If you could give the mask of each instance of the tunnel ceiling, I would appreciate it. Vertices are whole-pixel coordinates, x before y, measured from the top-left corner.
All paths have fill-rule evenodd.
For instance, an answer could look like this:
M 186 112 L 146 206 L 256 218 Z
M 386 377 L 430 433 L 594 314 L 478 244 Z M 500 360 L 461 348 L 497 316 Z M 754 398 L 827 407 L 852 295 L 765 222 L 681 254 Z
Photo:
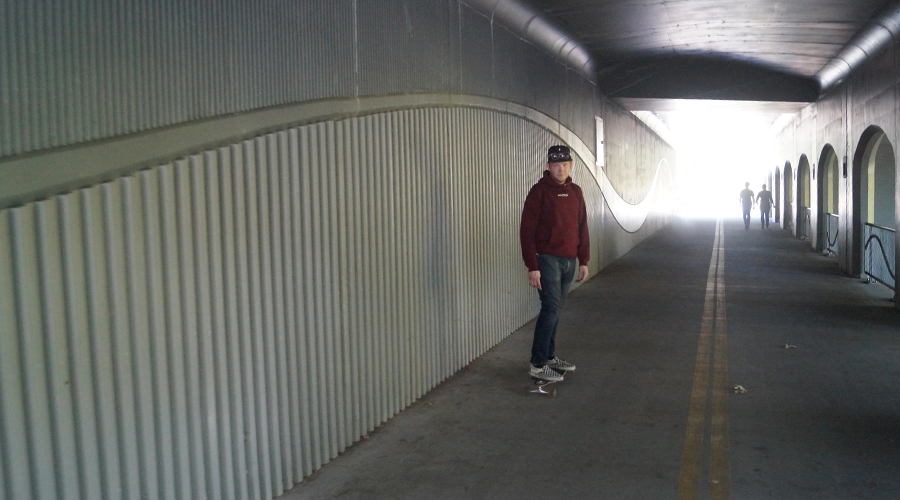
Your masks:
M 837 82 L 857 54 L 874 46 L 872 30 L 891 33 L 893 27 L 883 28 L 893 1 L 875 0 L 530 0 L 529 4 L 549 22 L 575 39 L 590 55 L 597 84 L 604 93 L 613 98 L 637 99 L 645 104 L 655 99 L 704 99 L 754 101 L 815 102 L 827 87 Z

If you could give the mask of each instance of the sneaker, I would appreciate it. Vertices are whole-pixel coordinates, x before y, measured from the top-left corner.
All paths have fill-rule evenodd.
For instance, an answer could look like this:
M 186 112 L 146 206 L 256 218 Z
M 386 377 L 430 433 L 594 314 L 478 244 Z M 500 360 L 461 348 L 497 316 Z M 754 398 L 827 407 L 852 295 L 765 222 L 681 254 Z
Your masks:
M 574 371 L 576 368 L 574 364 L 569 363 L 557 357 L 553 357 L 555 358 L 549 360 L 547 364 L 548 367 L 554 370 L 563 371 Z
M 538 379 L 543 380 L 550 382 L 555 382 L 563 380 L 563 376 L 546 365 L 542 367 L 537 367 L 530 365 L 529 373 L 531 377 Z

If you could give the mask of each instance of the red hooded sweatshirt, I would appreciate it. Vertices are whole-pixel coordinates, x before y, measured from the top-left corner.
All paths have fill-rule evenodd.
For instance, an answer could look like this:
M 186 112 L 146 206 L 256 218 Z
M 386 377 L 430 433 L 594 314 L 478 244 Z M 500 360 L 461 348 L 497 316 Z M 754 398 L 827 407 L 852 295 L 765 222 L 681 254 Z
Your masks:
M 564 184 L 558 184 L 551 176 L 549 171 L 545 171 L 542 179 L 532 187 L 527 196 L 523 210 L 520 228 L 520 236 L 523 260 L 529 271 L 539 270 L 537 255 L 539 253 L 571 258 L 577 257 L 580 265 L 586 265 L 590 256 L 590 246 L 585 202 L 581 188 L 572 182 L 571 177 L 567 178 Z

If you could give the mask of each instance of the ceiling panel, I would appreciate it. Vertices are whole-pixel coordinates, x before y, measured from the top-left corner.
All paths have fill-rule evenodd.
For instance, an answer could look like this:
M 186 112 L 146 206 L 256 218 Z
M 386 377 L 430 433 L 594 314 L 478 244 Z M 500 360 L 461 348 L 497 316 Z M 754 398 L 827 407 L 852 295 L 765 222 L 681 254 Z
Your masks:
M 698 58 L 703 60 L 703 76 L 707 81 L 722 78 L 721 93 L 725 95 L 734 82 L 719 73 L 730 69 L 729 61 L 757 67 L 761 72 L 772 71 L 795 77 L 797 86 L 805 87 L 828 62 L 835 58 L 872 17 L 892 1 L 881 0 L 532 0 L 531 4 L 549 20 L 581 42 L 594 58 L 600 88 L 605 92 L 621 94 L 622 87 L 631 88 L 631 97 L 662 97 L 658 95 L 633 95 L 657 91 L 665 86 L 641 84 L 646 79 L 681 81 L 691 76 L 684 74 L 683 67 L 696 71 Z M 796 88 L 781 97 L 793 99 L 800 95 L 810 97 Z M 762 100 L 771 100 L 772 95 L 760 96 Z M 683 57 L 686 64 L 678 64 Z
M 738 116 L 740 121 L 764 129 L 775 123 L 777 128 L 806 105 L 821 98 L 878 51 L 900 37 L 900 0 L 464 0 L 490 19 L 508 28 L 512 33 L 533 43 L 537 50 L 556 58 L 598 86 L 602 93 L 643 117 L 652 113 L 684 137 L 702 135 L 698 128 L 715 131 L 724 115 Z M 569 51 L 559 51 L 560 47 L 575 47 Z M 712 117 L 705 122 L 696 118 Z

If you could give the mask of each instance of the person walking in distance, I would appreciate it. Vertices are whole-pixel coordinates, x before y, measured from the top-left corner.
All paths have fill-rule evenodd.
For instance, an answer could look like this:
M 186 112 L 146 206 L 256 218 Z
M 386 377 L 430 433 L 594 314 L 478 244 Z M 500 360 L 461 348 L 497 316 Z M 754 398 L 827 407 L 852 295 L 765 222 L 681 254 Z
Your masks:
M 528 284 L 537 289 L 541 302 L 541 309 L 535 326 L 529 372 L 533 378 L 549 381 L 559 381 L 563 379 L 561 372 L 574 370 L 576 366 L 557 357 L 555 351 L 555 340 L 562 307 L 573 279 L 580 282 L 587 278 L 588 272 L 587 264 L 590 257 L 590 244 L 585 203 L 581 188 L 573 182 L 569 175 L 573 165 L 569 147 L 557 145 L 549 148 L 547 167 L 541 180 L 531 188 L 526 198 L 521 218 L 520 233 L 522 256 L 528 271 Z
M 754 203 L 754 195 L 753 191 L 749 189 L 749 182 L 745 182 L 745 189 L 740 192 L 740 202 L 742 206 L 743 214 L 743 219 L 745 227 L 745 230 L 749 230 L 749 227 L 751 218 L 750 213 Z
M 763 229 L 769 227 L 769 219 L 770 213 L 773 203 L 771 192 L 766 190 L 766 185 L 762 184 L 762 189 L 756 196 L 756 201 L 760 209 L 761 225 Z

